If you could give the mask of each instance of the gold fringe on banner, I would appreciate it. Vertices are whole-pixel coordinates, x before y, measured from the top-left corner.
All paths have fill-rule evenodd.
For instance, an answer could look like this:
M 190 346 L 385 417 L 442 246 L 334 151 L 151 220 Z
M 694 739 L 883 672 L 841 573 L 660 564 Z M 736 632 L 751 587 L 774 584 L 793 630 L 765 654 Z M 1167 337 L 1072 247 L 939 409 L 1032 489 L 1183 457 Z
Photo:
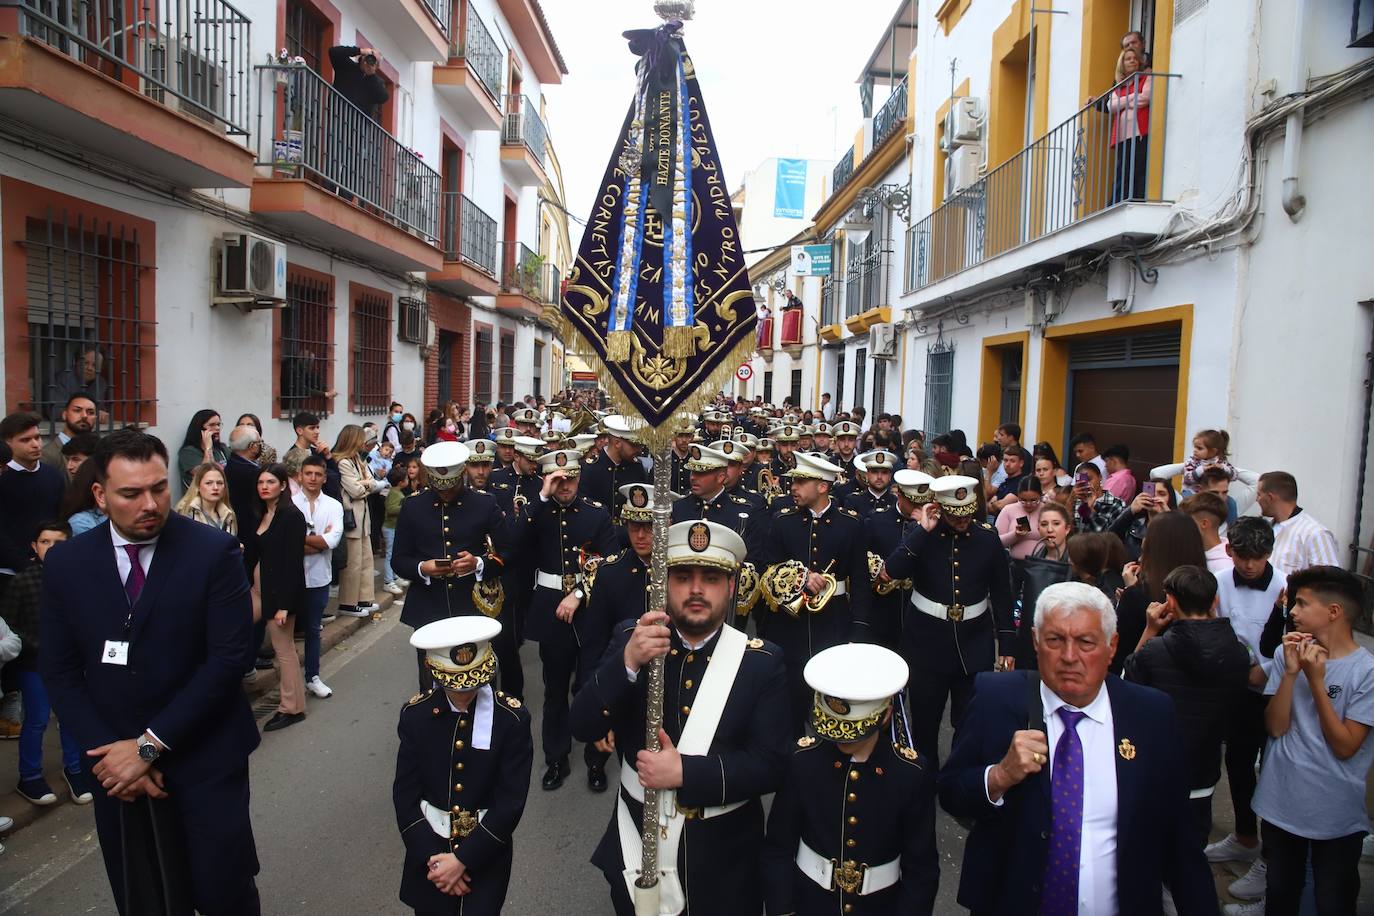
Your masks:
M 664 328 L 663 354 L 674 359 L 683 359 L 692 357 L 696 355 L 695 327 L 691 326 L 673 326 Z
M 630 359 L 631 343 L 633 331 L 614 331 L 608 333 L 606 343 L 606 360 L 613 362 L 625 362 Z

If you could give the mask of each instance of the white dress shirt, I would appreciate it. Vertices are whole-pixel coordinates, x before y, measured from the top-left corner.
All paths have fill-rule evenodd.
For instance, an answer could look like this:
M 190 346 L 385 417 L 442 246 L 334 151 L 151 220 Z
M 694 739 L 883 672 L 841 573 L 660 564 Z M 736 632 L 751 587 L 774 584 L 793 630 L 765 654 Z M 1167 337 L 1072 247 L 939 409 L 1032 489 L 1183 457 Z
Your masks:
M 1104 684 L 1092 702 L 1080 709 L 1062 700 L 1041 681 L 1040 692 L 1049 748 L 1048 774 L 1052 774 L 1057 744 L 1064 731 L 1064 724 L 1057 711 L 1062 707 L 1081 711 L 1087 715 L 1079 721 L 1076 730 L 1083 748 L 1084 776 L 1083 814 L 1079 871 L 1079 915 L 1084 916 L 1117 912 L 1116 837 L 1118 812 L 1113 719 L 1109 696 Z M 991 766 L 985 770 L 985 793 L 990 772 Z M 1005 801 L 1004 797 L 992 803 L 1000 807 Z
M 110 529 L 117 569 L 121 584 L 127 582 L 128 577 L 132 570 L 129 556 L 123 546 L 130 544 L 137 544 L 140 548 L 138 552 L 139 561 L 146 578 L 150 568 L 157 544 L 157 538 L 148 541 L 138 542 L 131 541 L 122 536 L 116 527 L 112 524 Z
M 307 553 L 304 557 L 305 582 L 307 589 L 330 585 L 332 578 L 332 550 L 337 547 L 343 536 L 343 510 L 340 502 L 322 492 L 316 497 L 313 506 L 307 494 L 302 491 L 292 495 L 293 503 L 305 517 L 314 534 L 323 538 L 330 549 L 317 553 Z
M 1313 565 L 1342 566 L 1339 548 L 1333 533 L 1308 513 L 1298 507 L 1287 520 L 1273 523 L 1275 542 L 1270 558 L 1271 565 L 1289 575 Z

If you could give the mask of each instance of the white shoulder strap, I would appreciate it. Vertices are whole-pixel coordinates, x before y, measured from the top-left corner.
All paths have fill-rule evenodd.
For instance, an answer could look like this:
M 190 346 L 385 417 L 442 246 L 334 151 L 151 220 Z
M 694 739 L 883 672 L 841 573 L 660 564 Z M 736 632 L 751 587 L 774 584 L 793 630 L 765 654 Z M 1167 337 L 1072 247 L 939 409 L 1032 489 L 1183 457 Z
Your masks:
M 705 755 L 709 750 L 747 646 L 747 638 L 744 633 L 728 625 L 724 625 L 689 715 L 677 745 L 679 752 L 685 755 Z

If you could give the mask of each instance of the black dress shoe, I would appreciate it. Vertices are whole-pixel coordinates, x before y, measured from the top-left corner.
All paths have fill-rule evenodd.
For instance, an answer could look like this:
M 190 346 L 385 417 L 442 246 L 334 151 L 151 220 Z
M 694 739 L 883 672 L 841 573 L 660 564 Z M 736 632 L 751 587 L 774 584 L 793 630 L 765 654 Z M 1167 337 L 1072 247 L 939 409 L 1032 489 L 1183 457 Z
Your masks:
M 304 720 L 306 713 L 288 714 L 277 712 L 263 725 L 263 731 L 268 732 L 283 729 Z
M 588 769 L 587 780 L 588 786 L 593 792 L 600 793 L 605 792 L 608 786 L 608 781 L 604 765 L 589 765 Z
M 541 781 L 542 790 L 548 791 L 555 790 L 561 787 L 571 771 L 569 762 L 567 758 L 563 758 L 549 764 Z

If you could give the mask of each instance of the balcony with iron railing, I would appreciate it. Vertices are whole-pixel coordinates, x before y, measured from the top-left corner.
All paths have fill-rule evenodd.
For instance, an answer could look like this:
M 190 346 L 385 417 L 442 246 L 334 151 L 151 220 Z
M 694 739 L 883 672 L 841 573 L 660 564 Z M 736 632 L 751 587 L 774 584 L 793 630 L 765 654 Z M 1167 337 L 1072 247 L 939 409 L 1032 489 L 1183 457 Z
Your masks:
M 434 90 L 450 102 L 459 115 L 479 130 L 497 130 L 503 128 L 504 118 L 501 108 L 505 59 L 501 46 L 496 42 L 475 8 L 466 0 L 459 0 L 457 13 L 461 21 L 456 25 L 447 65 L 433 67 Z
M 428 273 L 428 282 L 452 293 L 467 296 L 495 296 L 500 290 L 497 267 L 497 222 L 461 192 L 444 192 L 442 196 L 443 216 L 441 245 L 444 261 L 442 270 Z
M 536 106 L 526 95 L 507 95 L 505 106 L 505 119 L 502 134 L 501 156 L 502 164 L 525 186 L 537 186 L 544 182 L 548 139 L 545 126 Z
M 851 146 L 833 168 L 830 194 L 834 195 L 848 182 L 853 175 L 854 169 L 854 147 Z
M 887 100 L 874 116 L 872 124 L 872 148 L 877 149 L 906 120 L 908 109 L 907 77 L 903 77 L 894 87 Z
M 555 267 L 523 243 L 511 241 L 499 242 L 501 268 L 500 291 L 497 297 L 497 308 L 510 314 L 537 317 L 541 314 L 544 306 L 557 304 L 561 296 L 559 278 Z
M 1129 77 L 968 186 L 953 190 L 942 205 L 911 228 L 908 246 L 911 260 L 904 286 L 925 300 L 952 292 L 942 281 L 969 271 L 957 284 L 959 292 L 999 282 L 999 278 L 1075 251 L 1097 249 L 1124 239 L 1150 239 L 1165 228 L 1170 210 L 1163 188 L 1169 85 L 1179 74 L 1148 73 L 1148 95 Z
M 260 175 L 253 183 L 251 210 L 263 217 L 389 267 L 405 270 L 439 270 L 444 260 L 437 246 L 440 240 L 440 176 L 416 154 L 311 69 L 300 64 L 273 64 L 255 67 L 258 78 L 256 152 Z
M 235 138 L 246 135 L 250 127 L 250 20 L 226 0 L 139 0 L 138 4 L 109 0 L 0 0 L 0 114 L 35 127 L 40 132 L 79 144 L 141 172 L 182 187 L 248 187 L 253 177 L 252 154 Z
M 452 21 L 454 0 L 371 0 L 367 7 L 394 42 L 403 57 L 416 61 L 430 61 L 438 65 L 447 60 L 450 42 L 450 25 Z

